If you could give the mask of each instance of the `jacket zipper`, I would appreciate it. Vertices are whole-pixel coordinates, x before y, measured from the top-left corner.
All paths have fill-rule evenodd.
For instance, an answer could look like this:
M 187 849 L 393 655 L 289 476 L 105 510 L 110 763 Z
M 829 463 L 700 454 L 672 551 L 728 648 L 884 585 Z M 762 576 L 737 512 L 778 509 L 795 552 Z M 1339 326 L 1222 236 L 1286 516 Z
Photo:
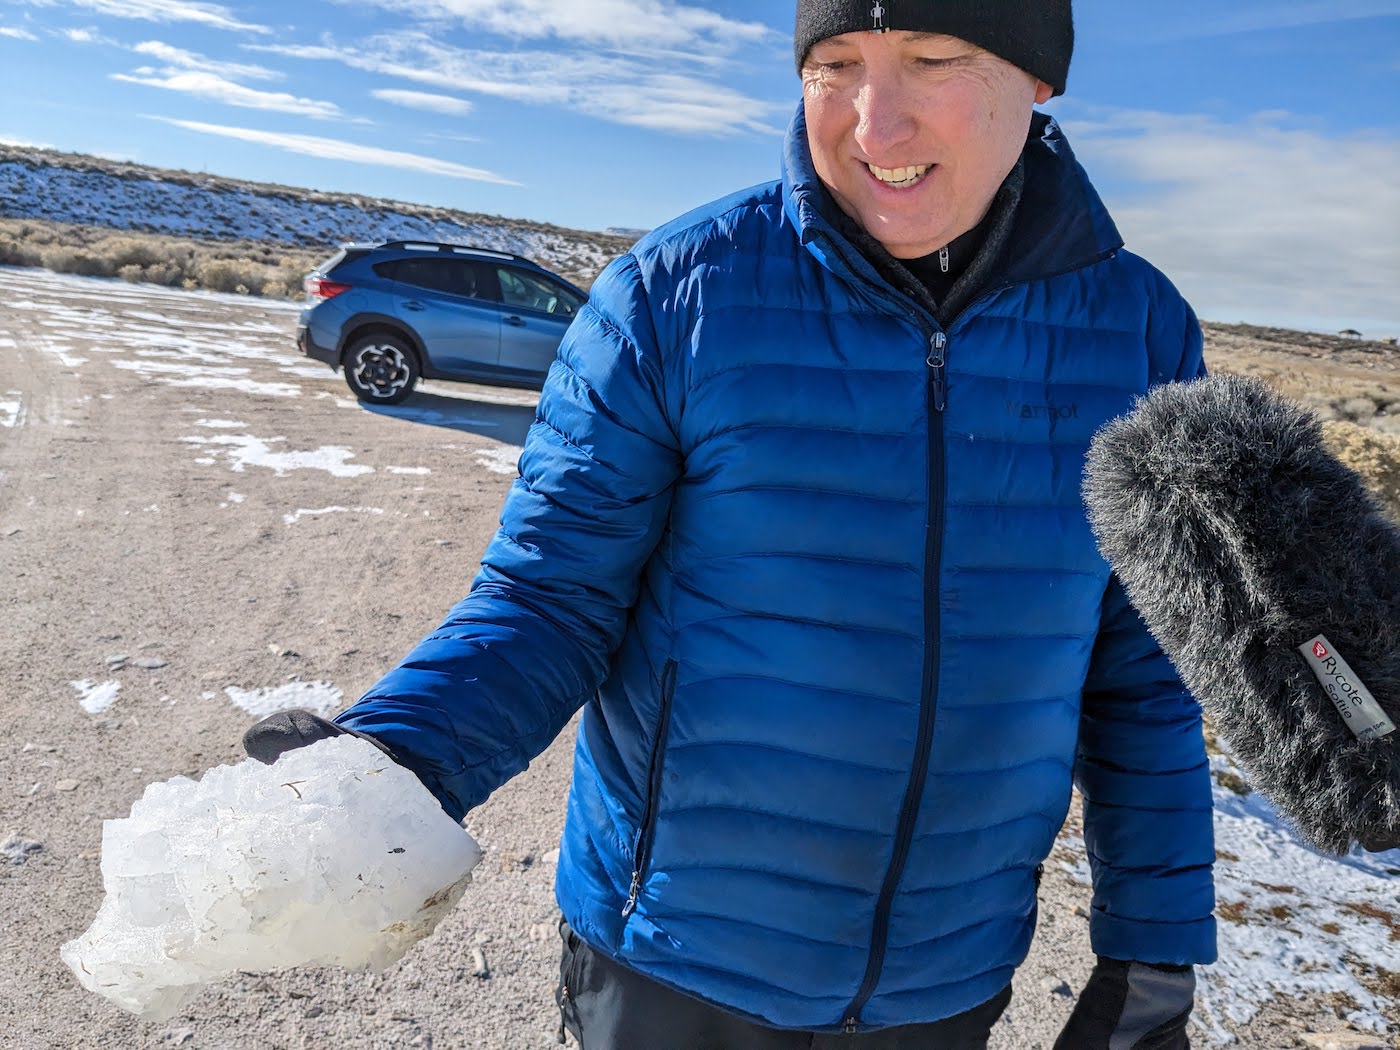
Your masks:
M 634 864 L 628 898 L 621 913 L 625 920 L 635 911 L 643 880 L 647 872 L 657 819 L 666 745 L 677 673 L 677 661 L 668 660 L 663 670 L 661 702 L 657 732 L 649 760 L 646 800 L 634 850 Z
M 939 611 L 939 587 L 945 519 L 946 455 L 942 431 L 947 398 L 946 359 L 947 335 L 936 329 L 929 334 L 929 352 L 926 362 L 929 369 L 928 400 L 930 477 L 928 523 L 925 558 L 924 602 L 927 638 L 916 749 L 897 828 L 895 847 L 878 901 L 866 974 L 856 995 L 845 1012 L 842 1031 L 851 1035 L 857 1031 L 860 1013 L 873 994 L 882 973 L 894 898 L 906 865 L 928 773 L 936 712 L 941 654 L 941 625 Z
M 946 470 L 942 420 L 947 401 L 946 355 L 948 336 L 914 301 L 876 286 L 873 290 L 879 297 L 915 316 L 928 341 L 929 351 L 925 364 L 929 369 L 928 399 L 930 479 L 928 527 L 926 540 L 924 601 L 927 639 L 916 751 L 897 827 L 895 849 L 878 899 L 866 974 L 841 1023 L 842 1031 L 851 1036 L 858 1031 L 859 1015 L 874 992 L 882 972 L 894 896 L 908 858 L 928 770 L 936 711 L 941 655 L 941 626 L 938 587 L 941 568 L 945 514 Z M 822 239 L 853 274 L 858 274 L 835 241 L 823 235 Z M 967 315 L 971 307 L 994 292 L 980 296 L 960 313 L 955 321 Z

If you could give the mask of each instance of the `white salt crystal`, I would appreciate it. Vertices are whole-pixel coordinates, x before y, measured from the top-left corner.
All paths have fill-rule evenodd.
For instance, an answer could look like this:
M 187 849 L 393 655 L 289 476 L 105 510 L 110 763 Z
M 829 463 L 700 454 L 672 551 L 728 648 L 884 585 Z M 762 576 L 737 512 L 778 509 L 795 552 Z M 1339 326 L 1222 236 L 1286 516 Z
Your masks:
M 482 854 L 470 835 L 447 815 L 415 777 L 361 738 L 343 736 L 287 752 L 271 767 L 251 760 L 210 770 L 198 782 L 182 776 L 149 786 L 126 819 L 104 821 L 102 863 L 105 898 L 91 928 L 60 951 L 82 985 L 146 1020 L 173 1017 L 203 986 L 239 971 L 267 971 L 312 965 L 381 970 L 402 957 L 413 944 L 428 935 L 460 899 Z

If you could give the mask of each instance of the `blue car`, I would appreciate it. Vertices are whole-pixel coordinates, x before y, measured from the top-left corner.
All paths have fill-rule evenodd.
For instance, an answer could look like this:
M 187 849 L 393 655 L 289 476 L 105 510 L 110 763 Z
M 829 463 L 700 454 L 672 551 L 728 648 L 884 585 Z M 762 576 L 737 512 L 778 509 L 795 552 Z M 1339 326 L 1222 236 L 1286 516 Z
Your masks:
M 420 378 L 455 380 L 540 389 L 563 335 L 587 298 L 586 293 L 557 275 L 520 256 L 464 246 L 396 240 L 375 246 L 346 245 L 304 279 L 307 304 L 299 318 L 297 344 L 302 353 L 342 370 L 349 388 L 363 403 L 394 405 L 410 395 Z

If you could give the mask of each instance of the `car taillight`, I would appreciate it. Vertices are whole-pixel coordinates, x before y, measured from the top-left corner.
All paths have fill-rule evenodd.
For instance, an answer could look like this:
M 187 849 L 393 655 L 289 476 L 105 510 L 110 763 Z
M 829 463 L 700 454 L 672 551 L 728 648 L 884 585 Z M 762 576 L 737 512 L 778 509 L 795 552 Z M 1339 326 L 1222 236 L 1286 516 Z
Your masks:
M 351 285 L 333 281 L 323 277 L 309 276 L 304 281 L 304 289 L 308 301 L 321 302 L 334 297 L 350 289 Z

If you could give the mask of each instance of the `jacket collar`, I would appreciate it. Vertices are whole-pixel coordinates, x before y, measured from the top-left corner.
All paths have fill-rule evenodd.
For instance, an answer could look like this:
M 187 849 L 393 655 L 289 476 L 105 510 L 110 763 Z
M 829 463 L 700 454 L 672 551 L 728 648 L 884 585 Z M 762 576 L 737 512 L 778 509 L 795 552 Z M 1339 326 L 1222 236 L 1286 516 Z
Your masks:
M 994 283 L 1005 285 L 1047 278 L 1097 263 L 1124 246 L 1115 224 L 1054 119 L 1038 111 L 1033 116 L 1024 154 L 1025 188 Z M 784 143 L 782 186 L 785 212 L 804 245 L 830 270 L 867 279 L 878 278 L 825 212 L 834 206 L 817 176 L 808 145 L 804 111 L 800 102 Z

